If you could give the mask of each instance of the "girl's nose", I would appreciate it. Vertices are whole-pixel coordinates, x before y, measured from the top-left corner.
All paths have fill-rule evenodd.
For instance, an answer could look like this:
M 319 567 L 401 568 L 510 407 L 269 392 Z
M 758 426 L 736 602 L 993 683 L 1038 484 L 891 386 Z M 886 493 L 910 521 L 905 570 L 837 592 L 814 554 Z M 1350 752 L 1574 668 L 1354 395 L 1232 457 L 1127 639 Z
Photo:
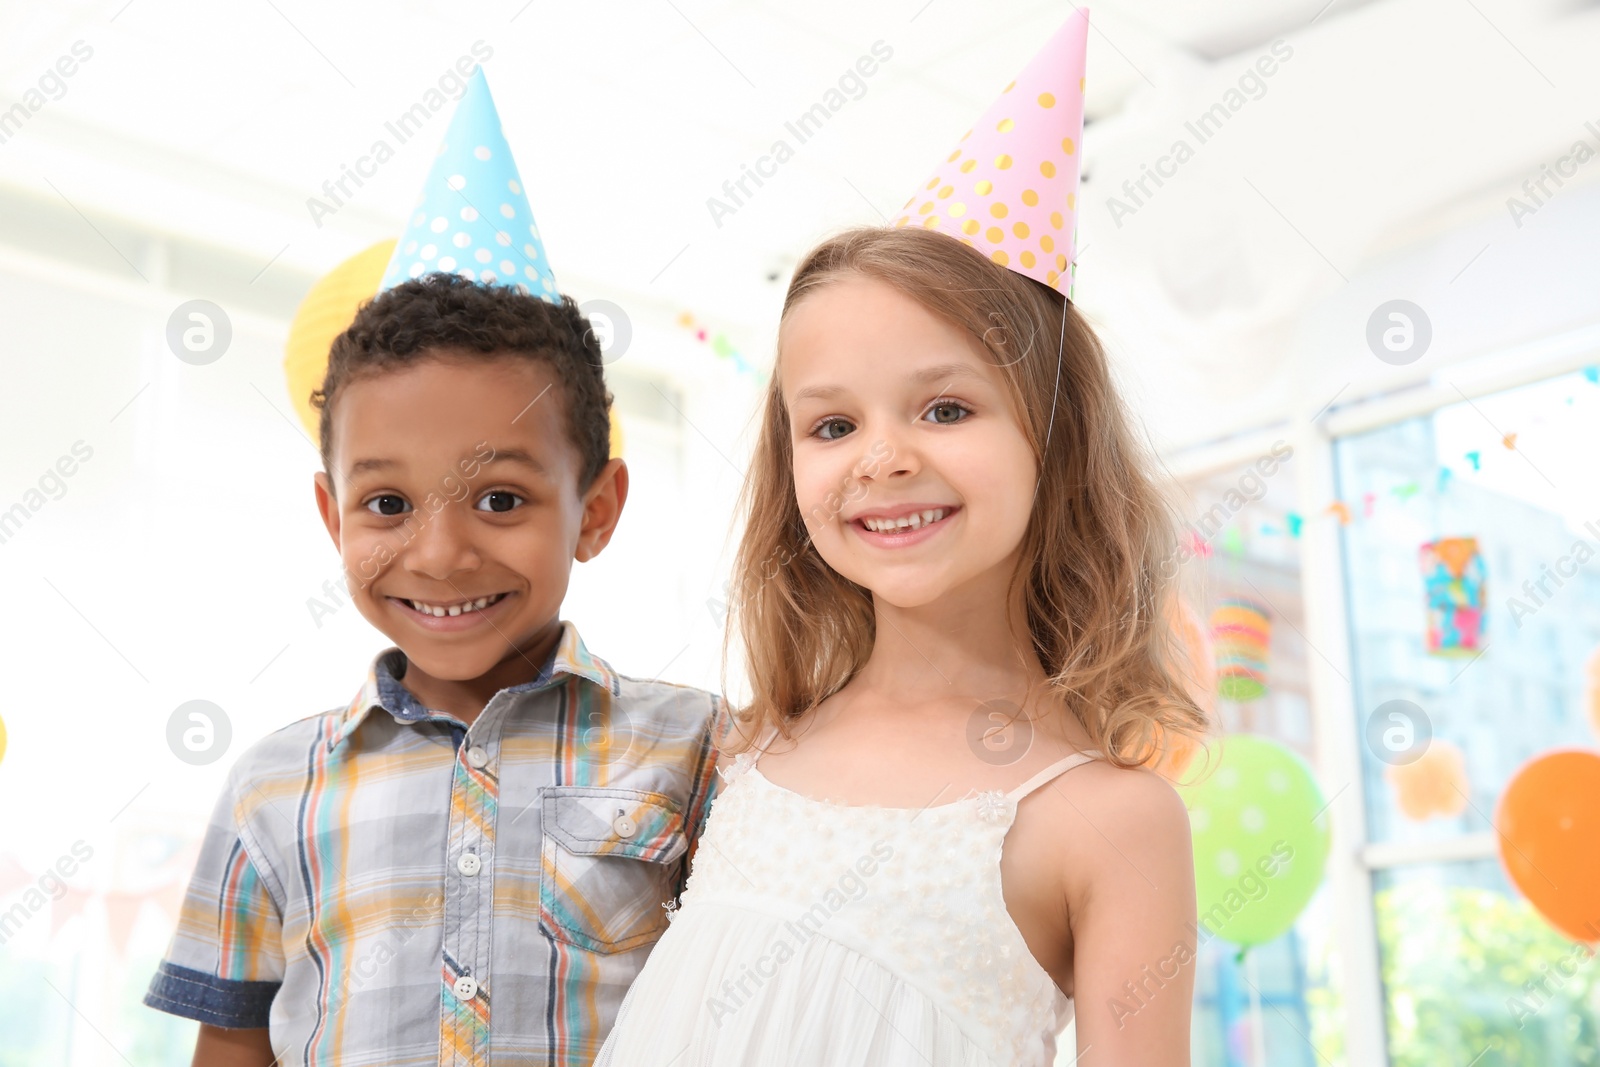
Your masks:
M 869 434 L 862 434 L 863 440 L 871 442 L 857 457 L 853 472 L 860 480 L 885 480 L 897 476 L 915 474 L 921 467 L 909 432 L 901 428 L 885 426 Z

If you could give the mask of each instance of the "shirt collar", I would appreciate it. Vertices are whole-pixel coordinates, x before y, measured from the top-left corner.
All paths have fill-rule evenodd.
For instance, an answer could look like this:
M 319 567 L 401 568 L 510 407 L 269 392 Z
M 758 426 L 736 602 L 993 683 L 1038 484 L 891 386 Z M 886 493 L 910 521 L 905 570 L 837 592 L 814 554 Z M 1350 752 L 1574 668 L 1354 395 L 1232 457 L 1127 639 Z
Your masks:
M 337 727 L 327 742 L 330 751 L 351 735 L 374 708 L 381 708 L 403 724 L 417 723 L 433 714 L 401 683 L 407 658 L 399 647 L 390 647 L 377 654 L 369 667 L 366 680 L 347 709 L 341 714 Z M 618 677 L 605 661 L 589 652 L 571 621 L 563 621 L 561 634 L 553 654 L 533 681 L 509 687 L 501 692 L 519 693 L 531 692 L 550 686 L 559 674 L 586 680 L 616 696 L 620 690 Z

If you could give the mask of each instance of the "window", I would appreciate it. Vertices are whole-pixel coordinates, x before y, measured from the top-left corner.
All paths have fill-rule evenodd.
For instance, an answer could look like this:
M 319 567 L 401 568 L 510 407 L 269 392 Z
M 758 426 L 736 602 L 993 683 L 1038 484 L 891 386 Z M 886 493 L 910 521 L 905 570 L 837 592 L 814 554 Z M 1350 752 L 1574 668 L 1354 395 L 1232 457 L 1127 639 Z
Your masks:
M 1367 819 L 1390 1057 L 1396 1067 L 1470 1062 L 1479 1067 L 1600 1063 L 1600 967 L 1542 920 L 1505 879 L 1492 820 L 1502 791 L 1525 761 L 1555 747 L 1596 745 L 1585 670 L 1600 644 L 1600 487 L 1593 465 L 1600 454 L 1600 388 L 1577 372 L 1462 403 L 1334 442 L 1338 496 L 1365 503 L 1342 532 L 1354 694 Z M 1445 590 L 1428 588 L 1440 567 L 1456 577 Z M 1418 752 L 1399 743 L 1414 734 Z

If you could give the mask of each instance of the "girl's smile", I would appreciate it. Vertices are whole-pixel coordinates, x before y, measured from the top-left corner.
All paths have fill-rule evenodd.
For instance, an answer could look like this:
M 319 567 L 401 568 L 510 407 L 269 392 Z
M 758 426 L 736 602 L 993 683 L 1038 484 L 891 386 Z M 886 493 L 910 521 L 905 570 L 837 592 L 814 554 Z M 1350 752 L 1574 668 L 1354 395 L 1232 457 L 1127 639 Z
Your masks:
M 847 520 L 849 526 L 868 544 L 884 548 L 900 548 L 922 543 L 945 529 L 961 510 L 958 505 L 939 505 L 914 504 L 893 508 L 874 509 Z

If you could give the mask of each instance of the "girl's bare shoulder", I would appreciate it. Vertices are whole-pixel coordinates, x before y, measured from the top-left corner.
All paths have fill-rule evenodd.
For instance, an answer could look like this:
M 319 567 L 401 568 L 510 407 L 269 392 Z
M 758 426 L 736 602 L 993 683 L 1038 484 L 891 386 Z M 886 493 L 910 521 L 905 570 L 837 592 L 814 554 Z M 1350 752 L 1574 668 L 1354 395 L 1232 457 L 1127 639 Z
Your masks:
M 1094 760 L 1058 778 L 1044 793 L 1046 801 L 1040 814 L 1051 818 L 1053 834 L 1064 849 L 1062 870 L 1070 895 L 1083 896 L 1098 886 L 1114 893 L 1116 885 L 1137 881 L 1142 885 L 1161 884 L 1192 877 L 1192 848 L 1188 812 L 1180 795 L 1168 779 L 1145 767 L 1123 768 L 1104 760 Z

